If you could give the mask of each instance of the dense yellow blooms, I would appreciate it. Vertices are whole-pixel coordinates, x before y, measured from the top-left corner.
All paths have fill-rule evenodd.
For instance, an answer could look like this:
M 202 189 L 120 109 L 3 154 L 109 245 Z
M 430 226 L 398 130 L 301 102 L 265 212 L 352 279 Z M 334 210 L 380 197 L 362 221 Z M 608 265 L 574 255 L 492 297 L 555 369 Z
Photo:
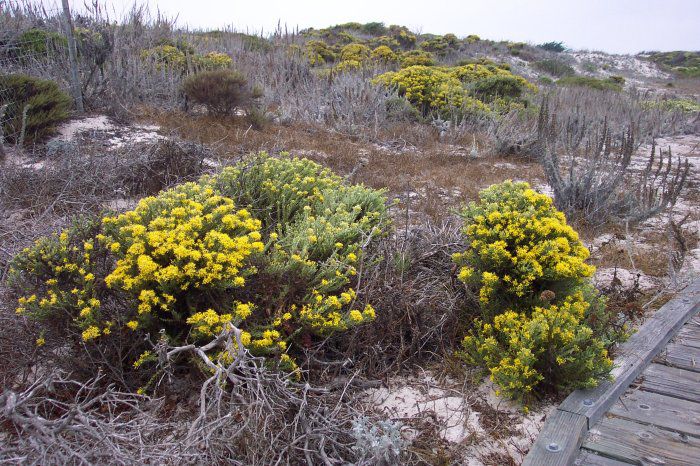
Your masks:
M 388 72 L 374 78 L 373 82 L 397 88 L 400 94 L 417 107 L 424 113 L 435 111 L 443 113 L 449 111 L 460 110 L 472 112 L 489 112 L 489 107 L 484 103 L 473 96 L 470 88 L 475 84 L 492 77 L 502 76 L 510 78 L 520 87 L 532 91 L 536 91 L 536 87 L 523 78 L 515 75 L 503 68 L 494 65 L 478 64 L 470 64 L 454 67 L 415 65 L 411 64 L 396 72 Z
M 597 384 L 597 378 L 606 375 L 613 366 L 602 342 L 593 336 L 592 330 L 582 322 L 588 305 L 580 292 L 568 297 L 560 306 L 536 307 L 530 316 L 510 310 L 496 316 L 492 324 L 486 323 L 478 324 L 474 333 L 464 338 L 463 345 L 469 362 L 484 365 L 489 369 L 491 380 L 498 384 L 506 395 L 517 397 L 528 395 L 540 382 L 560 388 L 575 388 L 592 387 Z
M 236 210 L 232 200 L 212 193 L 197 183 L 188 183 L 179 187 L 140 201 L 136 209 L 116 217 L 108 217 L 103 220 L 106 234 L 104 241 L 119 258 L 113 271 L 104 280 L 109 287 L 122 289 L 138 296 L 138 311 L 140 320 L 152 313 L 168 314 L 175 311 L 179 304 L 175 296 L 199 290 L 236 288 L 245 284 L 245 277 L 254 271 L 246 266 L 246 260 L 252 254 L 262 252 L 264 246 L 259 231 L 260 221 L 252 218 L 246 209 Z
M 397 87 L 400 94 L 426 114 L 431 111 L 442 112 L 467 107 L 473 110 L 488 110 L 484 104 L 469 96 L 461 81 L 447 68 L 417 65 L 404 68 L 397 72 L 388 72 L 377 77 L 373 82 Z
M 483 365 L 490 371 L 492 379 L 510 396 L 526 396 L 540 384 L 558 388 L 593 386 L 596 378 L 609 372 L 611 365 L 601 339 L 586 324 L 586 313 L 590 306 L 584 297 L 586 281 L 596 270 L 586 263 L 589 253 L 574 230 L 566 222 L 565 216 L 553 206 L 552 199 L 531 189 L 528 184 L 508 181 L 481 191 L 479 202 L 470 204 L 463 212 L 464 230 L 469 247 L 465 252 L 453 254 L 453 259 L 460 267 L 457 278 L 466 284 L 477 288 L 483 319 L 463 342 L 468 362 Z
M 496 296 L 495 306 L 516 301 L 554 287 L 561 282 L 570 282 L 574 286 L 594 273 L 595 268 L 585 262 L 590 253 L 580 241 L 577 233 L 567 224 L 563 213 L 556 210 L 550 197 L 536 192 L 526 183 L 515 183 L 508 181 L 480 192 L 480 203 L 473 203 L 462 213 L 465 220 L 464 231 L 468 239 L 470 247 L 466 252 L 454 254 L 453 258 L 460 266 L 459 278 L 466 283 L 474 283 L 480 285 L 480 300 L 487 308 Z
M 70 228 L 58 235 L 38 241 L 15 259 L 12 270 L 17 282 L 26 285 L 26 294 L 19 298 L 17 313 L 49 318 L 69 316 L 78 327 L 85 342 L 99 344 L 100 337 L 115 331 L 165 333 L 163 337 L 177 344 L 212 340 L 231 324 L 241 329 L 241 343 L 254 354 L 277 358 L 280 366 L 296 373 L 299 369 L 287 353 L 296 338 L 329 334 L 374 320 L 376 313 L 370 304 L 360 308 L 352 284 L 362 257 L 361 244 L 378 235 L 387 221 L 384 192 L 344 184 L 341 178 L 309 160 L 261 154 L 237 166 L 141 200 L 134 210 L 93 222 L 89 229 Z M 144 352 L 133 367 L 141 367 L 156 357 Z M 102 299 L 111 305 L 104 310 Z M 232 358 L 222 352 L 217 357 Z

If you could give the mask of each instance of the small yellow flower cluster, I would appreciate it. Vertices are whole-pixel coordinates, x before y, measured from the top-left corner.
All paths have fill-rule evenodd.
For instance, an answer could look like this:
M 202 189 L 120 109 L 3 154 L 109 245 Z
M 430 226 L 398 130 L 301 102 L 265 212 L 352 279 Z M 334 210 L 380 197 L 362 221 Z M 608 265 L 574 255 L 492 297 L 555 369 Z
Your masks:
M 195 55 L 193 58 L 193 62 L 195 67 L 202 70 L 213 70 L 230 68 L 233 63 L 232 59 L 228 54 L 217 52 L 210 52 L 204 55 Z
M 82 228 L 75 227 L 59 234 L 37 240 L 31 248 L 26 248 L 14 259 L 10 274 L 10 281 L 18 280 L 20 276 L 34 277 L 37 292 L 18 298 L 17 314 L 26 314 L 36 318 L 50 318 L 56 312 L 66 309 L 74 308 L 78 310 L 74 320 L 83 331 L 83 340 L 87 341 L 100 335 L 109 333 L 109 327 L 100 322 L 101 301 L 96 297 L 94 284 L 95 278 L 93 270 L 94 265 L 93 256 L 97 245 L 95 239 L 85 239 Z
M 196 336 L 214 336 L 222 332 L 224 325 L 232 321 L 233 317 L 232 314 L 224 314 L 220 315 L 212 309 L 208 309 L 207 311 L 195 313 L 186 319 L 186 323 L 191 325 L 191 331 Z

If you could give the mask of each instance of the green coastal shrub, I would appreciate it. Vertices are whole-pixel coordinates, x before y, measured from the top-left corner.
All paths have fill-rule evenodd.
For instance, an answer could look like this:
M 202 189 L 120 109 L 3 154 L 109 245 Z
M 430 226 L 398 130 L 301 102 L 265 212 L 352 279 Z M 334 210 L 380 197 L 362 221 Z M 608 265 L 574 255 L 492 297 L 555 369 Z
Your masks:
M 464 355 L 468 363 L 484 366 L 490 373 L 491 377 L 508 396 L 520 398 L 530 396 L 535 389 L 551 390 L 595 386 L 598 378 L 607 374 L 612 366 L 606 351 L 606 339 L 598 327 L 589 325 L 589 317 L 600 312 L 600 302 L 595 299 L 587 282 L 596 269 L 586 263 L 589 253 L 574 230 L 566 222 L 565 216 L 554 207 L 552 199 L 531 189 L 528 184 L 507 181 L 481 191 L 478 202 L 472 203 L 462 211 L 464 231 L 469 247 L 465 252 L 454 254 L 453 259 L 459 267 L 458 279 L 478 291 L 482 317 L 463 341 Z
M 336 53 L 332 50 L 330 46 L 323 41 L 317 40 L 311 40 L 305 44 L 305 52 L 310 64 L 313 66 L 321 65 L 335 61 L 337 57 Z
M 481 40 L 479 36 L 474 34 L 470 34 L 465 38 L 465 42 L 466 42 L 469 44 L 471 44 L 479 42 Z
M 204 105 L 209 113 L 215 115 L 230 115 L 237 109 L 246 109 L 250 107 L 254 98 L 253 89 L 249 85 L 246 77 L 239 72 L 231 70 L 215 70 L 198 73 L 187 78 L 183 85 L 183 93 L 195 103 Z
M 2 131 L 5 139 L 10 142 L 18 142 L 22 131 L 24 109 L 27 108 L 24 144 L 30 144 L 40 140 L 51 134 L 56 126 L 68 118 L 72 102 L 71 98 L 61 90 L 55 82 L 31 77 L 26 75 L 13 74 L 11 75 L 0 75 L 0 88 L 5 90 L 0 96 L 0 106 L 6 105 Z
M 567 63 L 559 59 L 547 59 L 534 62 L 532 65 L 536 70 L 547 73 L 555 77 L 571 76 L 575 75 L 575 71 L 573 67 Z
M 72 336 L 78 343 L 93 347 L 112 334 L 119 334 L 144 353 L 126 364 L 148 367 L 154 358 L 143 343 L 145 334 L 158 335 L 175 345 L 210 341 L 230 323 L 242 329 L 241 343 L 254 354 L 265 356 L 289 370 L 294 370 L 294 345 L 374 320 L 375 312 L 370 304 L 360 305 L 354 287 L 355 277 L 363 259 L 363 247 L 387 227 L 384 192 L 345 184 L 340 177 L 310 161 L 285 155 L 276 160 L 263 153 L 223 171 L 143 199 L 133 211 L 91 222 L 87 227 L 73 227 L 51 237 L 41 239 L 13 259 L 9 284 L 20 297 L 17 313 L 34 319 L 49 332 Z M 209 356 L 226 362 L 232 357 L 216 347 Z
M 551 41 L 551 42 L 542 43 L 537 46 L 538 47 L 544 50 L 557 53 L 560 53 L 566 50 L 566 48 L 562 42 Z
M 665 99 L 661 100 L 649 100 L 641 102 L 642 107 L 648 109 L 661 109 L 669 111 L 676 111 L 686 113 L 691 113 L 700 112 L 700 103 L 697 101 L 689 99 Z
M 17 37 L 16 41 L 19 58 L 28 58 L 32 57 L 37 58 L 36 55 L 45 55 L 55 52 L 67 53 L 68 42 L 66 36 L 55 32 L 50 32 L 43 29 L 33 28 L 23 32 Z

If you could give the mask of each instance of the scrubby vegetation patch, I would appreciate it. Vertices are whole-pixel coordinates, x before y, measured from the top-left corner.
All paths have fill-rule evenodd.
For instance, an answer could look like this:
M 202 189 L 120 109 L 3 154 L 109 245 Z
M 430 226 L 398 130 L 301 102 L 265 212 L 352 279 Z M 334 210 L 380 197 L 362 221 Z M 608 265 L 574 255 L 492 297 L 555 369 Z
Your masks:
M 142 200 L 134 210 L 82 226 L 76 226 L 54 236 L 40 239 L 34 246 L 26 249 L 13 261 L 11 284 L 20 295 L 17 313 L 33 317 L 44 325 L 47 336 L 53 331 L 66 338 L 66 330 L 87 345 L 100 345 L 101 338 L 117 332 L 144 350 L 140 358 L 132 362 L 136 368 L 147 366 L 154 360 L 150 349 L 142 343 L 144 334 L 161 335 L 171 344 L 208 341 L 220 333 L 230 324 L 242 329 L 241 342 L 251 353 L 276 358 L 283 369 L 295 370 L 289 343 L 305 344 L 315 335 L 325 336 L 373 320 L 376 313 L 370 304 L 360 306 L 352 284 L 362 260 L 363 247 L 380 234 L 385 223 L 385 196 L 379 191 L 343 184 L 340 178 L 308 160 L 287 158 L 274 159 L 262 154 L 251 160 L 194 183 L 187 183 Z M 216 357 L 227 358 L 231 355 L 215 353 Z

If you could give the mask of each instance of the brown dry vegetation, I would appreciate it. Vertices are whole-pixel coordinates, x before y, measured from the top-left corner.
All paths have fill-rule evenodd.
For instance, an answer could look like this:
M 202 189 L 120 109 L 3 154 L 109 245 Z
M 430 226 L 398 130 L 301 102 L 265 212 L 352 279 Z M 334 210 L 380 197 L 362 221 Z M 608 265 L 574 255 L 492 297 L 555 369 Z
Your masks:
M 352 180 L 376 188 L 387 188 L 392 195 L 401 199 L 404 210 L 408 205 L 411 211 L 423 214 L 433 221 L 440 221 L 451 214 L 451 210 L 476 198 L 479 191 L 483 188 L 506 179 L 515 179 L 528 181 L 536 185 L 544 182 L 541 166 L 534 161 L 520 160 L 497 155 L 488 145 L 485 135 L 474 135 L 477 145 L 484 148 L 477 159 L 470 158 L 472 135 L 464 135 L 452 143 L 441 142 L 436 129 L 420 124 L 402 126 L 385 130 L 372 142 L 339 132 L 304 124 L 271 125 L 260 131 L 253 130 L 244 119 L 234 117 L 222 119 L 203 115 L 189 115 L 148 109 L 142 113 L 144 118 L 161 126 L 165 131 L 177 134 L 183 138 L 211 145 L 219 156 L 233 160 L 258 151 L 266 151 L 272 154 L 284 151 L 316 161 L 343 175 L 352 174 Z M 411 198 L 406 197 L 410 193 L 415 193 Z

